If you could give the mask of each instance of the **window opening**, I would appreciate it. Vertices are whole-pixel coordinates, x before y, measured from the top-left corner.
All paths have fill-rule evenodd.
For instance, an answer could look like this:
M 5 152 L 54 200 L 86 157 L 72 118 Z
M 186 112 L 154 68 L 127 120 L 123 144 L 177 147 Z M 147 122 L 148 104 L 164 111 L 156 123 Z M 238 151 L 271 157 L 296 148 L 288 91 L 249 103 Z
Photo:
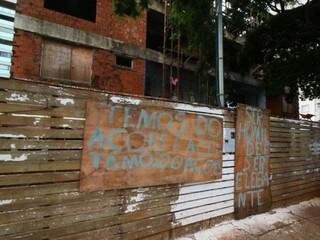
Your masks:
M 48 9 L 62 13 L 73 16 L 79 18 L 94 22 L 96 21 L 96 7 L 97 3 L 96 0 L 44 0 L 44 7 Z
M 132 69 L 132 58 L 127 57 L 123 56 L 116 56 L 116 65 L 120 67 L 128 68 Z

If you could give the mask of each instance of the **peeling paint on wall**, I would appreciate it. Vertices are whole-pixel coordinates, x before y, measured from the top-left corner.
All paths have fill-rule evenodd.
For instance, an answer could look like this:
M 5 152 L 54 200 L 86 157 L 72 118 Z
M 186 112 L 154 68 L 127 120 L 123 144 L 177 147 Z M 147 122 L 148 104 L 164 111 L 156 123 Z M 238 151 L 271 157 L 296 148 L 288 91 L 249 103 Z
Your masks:
M 8 205 L 14 202 L 16 200 L 10 199 L 6 200 L 0 200 L 0 206 L 7 205 Z
M 130 202 L 132 203 L 128 205 L 127 206 L 127 207 L 125 211 L 125 213 L 128 213 L 133 212 L 139 210 L 139 208 L 140 202 L 144 201 L 144 200 L 146 196 L 144 193 L 139 193 L 135 196 L 130 197 L 129 203 Z
M 28 101 L 30 100 L 28 96 L 26 95 L 28 94 L 24 94 L 12 93 L 9 98 L 8 96 L 6 99 L 8 101 L 16 101 L 23 102 Z
M 66 105 L 74 105 L 75 104 L 74 99 L 68 98 L 57 98 L 57 102 L 58 101 L 61 103 L 59 104 Z
M 0 137 L 9 138 L 24 138 L 27 136 L 20 134 L 15 134 L 17 135 L 13 134 L 0 134 Z
M 113 103 L 122 104 L 140 105 L 141 101 L 142 100 L 130 97 L 125 97 L 113 96 L 110 99 Z
M 15 157 L 12 156 L 12 154 L 0 154 L 0 161 L 24 161 L 28 159 L 29 154 L 23 154 L 19 156 Z

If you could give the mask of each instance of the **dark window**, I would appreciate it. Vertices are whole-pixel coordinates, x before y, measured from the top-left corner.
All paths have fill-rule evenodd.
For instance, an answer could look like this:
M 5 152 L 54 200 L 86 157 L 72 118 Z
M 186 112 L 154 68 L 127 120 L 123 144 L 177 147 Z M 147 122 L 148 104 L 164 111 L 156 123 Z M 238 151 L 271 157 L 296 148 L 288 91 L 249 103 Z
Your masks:
M 147 48 L 162 52 L 163 50 L 164 30 L 164 14 L 158 12 L 153 10 L 148 10 L 147 15 Z
M 87 85 L 91 83 L 92 69 L 93 55 L 93 51 L 90 49 L 59 43 L 48 41 L 46 41 L 43 46 L 42 58 L 41 63 L 41 77 L 46 79 L 61 80 L 73 81 L 78 83 L 82 83 Z
M 116 65 L 121 67 L 128 68 L 132 69 L 132 58 L 121 56 L 116 56 Z
M 44 7 L 48 9 L 52 10 L 66 14 L 76 17 L 95 22 L 96 18 L 96 0 L 44 0 Z

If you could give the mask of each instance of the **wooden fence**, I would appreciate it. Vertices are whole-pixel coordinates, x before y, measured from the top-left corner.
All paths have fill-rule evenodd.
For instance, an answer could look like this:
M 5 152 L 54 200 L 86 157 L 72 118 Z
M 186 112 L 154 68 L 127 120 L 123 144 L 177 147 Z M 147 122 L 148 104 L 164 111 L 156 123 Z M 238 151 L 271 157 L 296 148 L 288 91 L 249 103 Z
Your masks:
M 27 81 L 0 79 L 0 240 L 21 239 L 59 239 L 63 240 L 80 239 L 169 239 L 208 226 L 224 219 L 234 218 L 235 167 L 235 112 L 225 110 L 139 97 L 114 95 L 105 92 L 62 86 L 55 86 Z M 177 184 L 131 189 L 104 191 L 85 193 L 79 191 L 80 165 L 83 143 L 86 103 L 88 99 L 110 102 L 117 104 L 133 104 L 137 101 L 142 101 L 146 105 L 191 112 L 198 114 L 223 117 L 225 142 L 224 146 L 222 180 L 189 184 Z M 270 184 L 273 207 L 318 195 L 320 191 L 320 124 L 308 122 L 270 118 Z
M 271 152 L 270 164 L 271 168 L 271 189 L 273 206 L 285 205 L 305 199 L 309 197 L 320 195 L 320 124 L 318 123 L 305 121 L 299 121 L 275 118 L 271 118 L 270 123 L 270 136 L 271 144 L 270 148 Z
M 13 239 L 69 239 L 168 239 L 211 223 L 210 219 L 222 216 L 227 219 L 234 211 L 234 145 L 232 135 L 234 135 L 234 113 L 222 110 L 143 98 L 123 97 L 86 89 L 55 86 L 25 81 L 0 79 L 0 220 L 0 239 L 8 240 Z M 85 107 L 87 99 L 93 99 L 101 101 L 112 101 L 119 104 L 134 102 L 138 99 L 152 106 L 160 105 L 167 108 L 224 117 L 224 130 L 227 141 L 223 157 L 223 175 L 221 180 L 194 184 L 178 184 L 143 188 L 79 193 L 79 172 L 83 141 L 83 132 L 85 120 Z

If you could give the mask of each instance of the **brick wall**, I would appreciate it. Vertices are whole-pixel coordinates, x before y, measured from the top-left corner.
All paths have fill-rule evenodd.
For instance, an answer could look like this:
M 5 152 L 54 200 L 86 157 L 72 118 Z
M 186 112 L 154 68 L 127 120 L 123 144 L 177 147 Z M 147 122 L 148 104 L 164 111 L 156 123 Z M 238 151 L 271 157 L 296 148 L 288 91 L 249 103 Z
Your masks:
M 40 69 L 41 53 L 42 39 L 41 37 L 31 33 L 19 30 L 15 30 L 15 35 L 13 43 L 13 52 L 11 72 L 13 77 L 22 78 L 26 78 L 35 80 L 39 79 Z
M 116 66 L 116 56 L 112 53 L 108 51 L 99 49 L 95 49 L 93 56 L 92 75 L 92 87 L 109 91 L 143 95 L 144 93 L 144 69 L 145 61 L 142 59 L 133 59 L 133 69 L 127 69 Z M 13 63 L 12 68 L 12 76 L 15 78 L 24 78 L 36 80 L 41 80 L 40 74 L 41 56 L 41 52 L 43 39 L 41 36 L 21 30 L 16 30 L 16 34 L 14 40 Z
M 144 93 L 144 69 L 145 61 L 141 59 L 133 59 L 133 69 L 123 69 L 115 66 L 116 56 L 107 51 L 101 50 L 96 50 L 94 54 L 93 71 L 93 86 L 100 89 L 106 89 L 110 91 L 117 92 L 129 93 L 143 95 Z
M 76 28 L 92 32 L 116 39 L 139 46 L 144 47 L 146 46 L 146 13 L 142 13 L 139 17 L 135 18 L 125 17 L 120 17 L 114 14 L 112 8 L 112 0 L 97 0 L 97 5 L 96 22 L 92 22 L 44 8 L 44 0 L 18 0 L 17 5 L 17 12 L 23 14 L 41 19 Z
M 44 0 L 18 0 L 17 11 L 20 13 L 53 22 L 110 37 L 141 47 L 145 47 L 146 41 L 146 13 L 135 19 L 124 17 L 119 17 L 113 14 L 112 9 L 112 0 L 97 0 L 97 11 L 96 22 L 92 22 L 88 21 L 64 14 L 43 8 Z M 116 66 L 115 61 L 115 55 L 111 52 L 99 49 L 95 49 L 93 59 L 92 87 L 110 91 L 144 95 L 144 69 L 145 61 L 142 59 L 133 59 L 133 69 L 126 69 Z M 44 38 L 39 35 L 20 30 L 16 30 L 16 34 L 14 40 L 14 50 L 13 57 L 12 76 L 17 78 L 40 79 L 41 51 Z

